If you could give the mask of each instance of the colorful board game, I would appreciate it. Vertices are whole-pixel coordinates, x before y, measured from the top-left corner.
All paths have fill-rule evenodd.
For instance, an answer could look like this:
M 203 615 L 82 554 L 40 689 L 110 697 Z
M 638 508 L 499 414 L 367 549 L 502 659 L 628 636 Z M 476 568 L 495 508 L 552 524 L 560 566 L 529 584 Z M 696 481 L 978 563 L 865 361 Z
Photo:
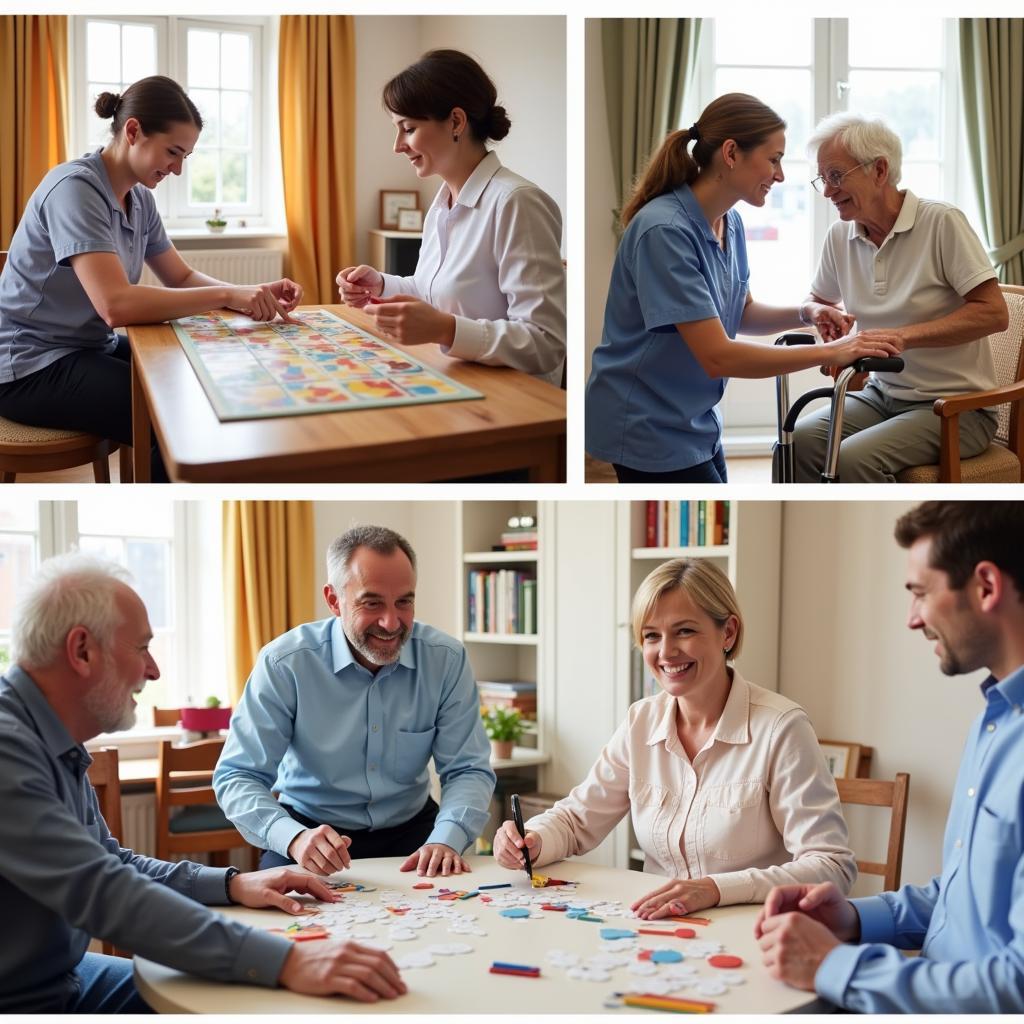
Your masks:
M 481 393 L 465 386 L 328 311 L 320 309 L 292 314 L 301 324 L 260 323 L 236 314 L 217 312 L 178 319 L 171 323 L 220 421 L 225 421 L 483 398 Z

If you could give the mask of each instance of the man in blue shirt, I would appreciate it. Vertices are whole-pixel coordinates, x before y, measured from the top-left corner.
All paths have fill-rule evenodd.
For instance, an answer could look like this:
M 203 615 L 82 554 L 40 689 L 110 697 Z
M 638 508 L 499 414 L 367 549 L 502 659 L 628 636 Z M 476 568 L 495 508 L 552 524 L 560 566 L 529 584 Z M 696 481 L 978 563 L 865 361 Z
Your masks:
M 93 936 L 161 963 L 216 980 L 285 987 L 313 994 L 342 993 L 364 1001 L 395 997 L 406 990 L 387 954 L 351 943 L 325 942 L 297 945 L 279 936 L 222 917 L 202 904 L 238 903 L 251 907 L 276 907 L 296 915 L 302 907 L 288 892 L 295 890 L 330 902 L 336 898 L 320 880 L 290 869 L 243 874 L 189 862 L 165 863 L 122 848 L 108 830 L 86 772 L 92 759 L 83 745 L 91 736 L 132 727 L 136 696 L 160 672 L 148 649 L 152 634 L 144 605 L 117 566 L 77 554 L 49 560 L 17 602 L 12 630 L 15 664 L 0 681 L 0 900 L 7 924 L 0 934 L 0 1012 L 145 1012 L 149 1010 L 134 988 L 131 960 L 85 952 Z
M 489 745 L 481 721 L 476 687 L 463 645 L 432 627 L 414 621 L 416 557 L 407 540 L 385 527 L 359 526 L 348 531 L 329 546 L 324 594 L 332 616 L 288 631 L 263 649 L 231 721 L 231 730 L 212 783 L 223 810 L 248 841 L 263 848 L 262 867 L 294 863 L 323 876 L 348 867 L 352 858 L 404 856 L 401 871 L 417 870 L 420 875 L 457 874 L 470 869 L 460 855 L 485 826 L 496 778 L 489 764 Z M 428 762 L 432 756 L 441 782 L 441 808 L 429 796 Z
M 941 671 L 950 676 L 988 667 L 991 674 L 981 687 L 986 706 L 969 734 L 954 792 L 944 840 L 942 873 L 925 886 L 905 885 L 897 892 L 848 902 L 831 884 L 778 887 L 769 894 L 755 929 L 770 973 L 796 987 L 811 990 L 848 1009 L 863 1012 L 1024 1012 L 1024 609 L 1024 502 L 983 502 L 927 502 L 897 521 L 896 540 L 909 551 L 910 626 L 935 643 Z M 920 957 L 905 959 L 901 949 L 921 949 Z

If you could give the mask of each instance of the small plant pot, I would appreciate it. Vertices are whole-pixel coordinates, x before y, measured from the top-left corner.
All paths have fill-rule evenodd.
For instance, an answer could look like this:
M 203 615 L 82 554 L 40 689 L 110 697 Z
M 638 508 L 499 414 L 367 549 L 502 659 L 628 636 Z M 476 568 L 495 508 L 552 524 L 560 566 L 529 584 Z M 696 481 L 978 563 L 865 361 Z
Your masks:
M 198 733 L 213 732 L 227 729 L 229 725 L 232 709 L 220 707 L 215 708 L 197 707 L 187 707 L 181 709 L 181 725 L 184 730 Z
M 491 744 L 493 755 L 496 759 L 511 759 L 515 743 L 511 740 L 495 740 L 491 739 Z
M 206 226 L 208 231 L 215 234 L 223 233 L 227 225 L 225 224 L 217 225 L 211 224 L 207 221 Z

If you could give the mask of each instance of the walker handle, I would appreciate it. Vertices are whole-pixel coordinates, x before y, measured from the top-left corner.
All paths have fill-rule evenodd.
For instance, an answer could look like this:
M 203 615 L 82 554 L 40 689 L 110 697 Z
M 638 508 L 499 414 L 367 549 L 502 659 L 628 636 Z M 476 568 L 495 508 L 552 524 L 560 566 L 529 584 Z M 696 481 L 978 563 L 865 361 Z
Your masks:
M 774 343 L 777 346 L 784 345 L 800 345 L 815 344 L 816 340 L 815 335 L 801 332 L 788 332 L 779 336 Z
M 864 357 L 857 360 L 851 365 L 856 372 L 902 372 L 904 368 L 904 360 L 900 357 Z

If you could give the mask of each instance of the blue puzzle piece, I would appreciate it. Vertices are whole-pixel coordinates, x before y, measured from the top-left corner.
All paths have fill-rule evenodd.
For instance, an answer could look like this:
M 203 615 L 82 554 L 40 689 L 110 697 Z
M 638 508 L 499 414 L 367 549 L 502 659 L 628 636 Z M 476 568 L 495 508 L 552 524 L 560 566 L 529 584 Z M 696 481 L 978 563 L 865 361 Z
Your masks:
M 529 917 L 530 911 L 526 908 L 516 907 L 499 910 L 499 915 L 510 918 L 520 918 Z
M 610 928 L 604 928 L 600 930 L 600 938 L 607 940 L 614 940 L 632 938 L 637 937 L 637 932 L 631 930 Z
M 674 963 L 681 962 L 684 958 L 683 954 L 675 950 L 657 950 L 651 953 L 650 961 L 657 963 Z

